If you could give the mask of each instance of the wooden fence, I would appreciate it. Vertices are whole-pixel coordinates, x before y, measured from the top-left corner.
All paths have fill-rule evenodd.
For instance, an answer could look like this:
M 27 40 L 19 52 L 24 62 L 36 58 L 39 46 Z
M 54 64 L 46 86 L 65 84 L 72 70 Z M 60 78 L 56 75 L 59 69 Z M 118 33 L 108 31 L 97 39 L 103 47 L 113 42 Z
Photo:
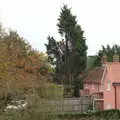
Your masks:
M 72 112 L 81 112 L 81 113 L 86 111 L 91 103 L 91 98 L 86 96 L 87 97 L 73 98 L 67 98 L 59 100 L 53 101 L 48 101 L 45 103 L 48 107 L 48 102 L 51 107 L 51 110 L 55 110 L 54 111 L 59 113 Z

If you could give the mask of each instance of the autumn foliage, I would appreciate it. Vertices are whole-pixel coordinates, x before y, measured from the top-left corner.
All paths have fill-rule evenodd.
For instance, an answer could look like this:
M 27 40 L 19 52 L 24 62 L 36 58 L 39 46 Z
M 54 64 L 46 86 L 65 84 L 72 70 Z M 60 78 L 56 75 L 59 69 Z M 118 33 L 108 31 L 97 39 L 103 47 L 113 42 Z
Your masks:
M 45 84 L 44 80 L 45 81 L 46 81 L 51 78 L 48 77 L 51 69 L 50 65 L 47 61 L 47 59 L 46 55 L 36 50 L 35 51 L 25 39 L 20 36 L 19 36 L 17 32 L 13 31 L 5 32 L 3 28 L 0 25 L 0 95 L 4 95 L 9 93 L 12 94 L 16 93 L 17 92 L 21 92 L 22 90 L 22 94 L 30 91 L 34 89 L 34 90 Z

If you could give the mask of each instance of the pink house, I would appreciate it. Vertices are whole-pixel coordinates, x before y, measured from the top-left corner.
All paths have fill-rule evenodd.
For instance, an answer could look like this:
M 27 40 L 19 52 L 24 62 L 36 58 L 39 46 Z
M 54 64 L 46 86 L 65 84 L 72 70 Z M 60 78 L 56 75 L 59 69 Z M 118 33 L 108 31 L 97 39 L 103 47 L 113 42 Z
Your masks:
M 88 95 L 92 97 L 93 102 L 93 106 L 97 106 L 97 108 L 102 110 L 105 109 L 120 109 L 120 66 L 119 57 L 118 55 L 114 55 L 113 58 L 113 62 L 107 62 L 107 57 L 105 56 L 104 55 L 102 59 L 103 65 L 104 66 L 96 68 L 92 70 L 84 80 L 84 89 L 80 91 L 81 96 Z

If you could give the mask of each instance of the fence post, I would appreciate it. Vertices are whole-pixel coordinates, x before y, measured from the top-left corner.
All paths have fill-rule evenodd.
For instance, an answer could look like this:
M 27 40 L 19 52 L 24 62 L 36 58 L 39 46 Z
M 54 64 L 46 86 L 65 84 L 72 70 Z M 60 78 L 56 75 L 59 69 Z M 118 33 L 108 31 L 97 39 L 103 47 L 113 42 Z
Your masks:
M 81 97 L 81 112 L 83 112 L 83 97 Z

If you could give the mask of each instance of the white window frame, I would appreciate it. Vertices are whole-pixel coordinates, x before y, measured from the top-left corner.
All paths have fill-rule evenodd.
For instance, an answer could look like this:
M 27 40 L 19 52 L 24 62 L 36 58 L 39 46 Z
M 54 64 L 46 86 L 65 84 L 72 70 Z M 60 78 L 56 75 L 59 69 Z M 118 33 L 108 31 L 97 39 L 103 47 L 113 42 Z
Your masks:
M 109 103 L 108 105 L 107 103 L 107 109 L 111 109 L 112 107 L 113 106 Z
M 99 87 L 99 85 L 97 83 L 95 86 L 96 91 Z
M 85 89 L 88 89 L 88 84 L 85 84 Z
M 107 85 L 107 91 L 110 91 L 111 89 L 111 84 L 110 80 L 108 80 Z
M 100 89 L 103 90 L 104 90 L 104 84 L 101 84 Z
M 95 85 L 94 84 L 91 85 L 93 90 L 94 88 L 95 90 Z

